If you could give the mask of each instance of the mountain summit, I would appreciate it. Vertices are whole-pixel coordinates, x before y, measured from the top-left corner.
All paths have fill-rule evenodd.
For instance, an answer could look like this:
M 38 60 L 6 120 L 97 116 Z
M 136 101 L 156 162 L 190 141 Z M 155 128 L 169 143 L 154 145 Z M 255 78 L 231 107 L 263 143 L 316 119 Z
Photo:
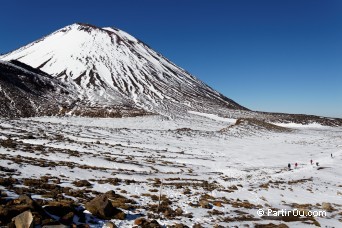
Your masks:
M 161 114 L 169 117 L 190 111 L 197 111 L 215 113 L 225 112 L 229 109 L 242 110 L 246 109 L 208 86 L 152 49 L 144 43 L 125 32 L 115 28 L 100 28 L 92 25 L 77 23 L 65 27 L 51 34 L 14 51 L 0 57 L 3 60 L 17 60 L 47 73 L 68 85 L 78 94 L 79 99 L 85 106 L 92 107 L 133 107 L 143 109 L 149 112 Z

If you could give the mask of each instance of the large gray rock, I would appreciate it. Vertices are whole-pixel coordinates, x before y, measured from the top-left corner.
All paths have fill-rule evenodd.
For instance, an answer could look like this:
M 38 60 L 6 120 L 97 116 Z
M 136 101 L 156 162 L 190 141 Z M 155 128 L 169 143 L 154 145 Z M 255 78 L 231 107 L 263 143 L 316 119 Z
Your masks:
M 18 228 L 28 228 L 33 227 L 33 217 L 31 212 L 30 211 L 26 211 L 22 213 L 13 218 L 12 221 L 14 221 L 15 227 Z

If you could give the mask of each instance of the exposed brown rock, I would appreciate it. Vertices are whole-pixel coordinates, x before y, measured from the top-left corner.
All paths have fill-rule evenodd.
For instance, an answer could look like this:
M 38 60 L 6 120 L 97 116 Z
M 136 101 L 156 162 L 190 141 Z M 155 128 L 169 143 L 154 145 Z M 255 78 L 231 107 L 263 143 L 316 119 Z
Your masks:
M 137 225 L 142 228 L 159 228 L 163 227 L 155 220 L 152 220 L 152 221 L 141 217 L 141 218 L 136 219 L 134 223 L 136 225 Z
M 216 201 L 212 204 L 217 207 L 222 207 L 223 206 L 221 201 Z
M 79 181 L 74 181 L 73 184 L 77 187 L 89 187 L 93 185 L 88 181 L 86 180 L 77 180 Z
M 74 209 L 73 202 L 69 201 L 51 201 L 53 202 L 49 202 L 48 205 L 43 208 L 49 213 L 58 216 L 58 217 L 62 217 L 67 214 L 71 212 L 74 212 Z
M 75 216 L 74 212 L 70 212 L 61 217 L 59 221 L 63 224 L 71 224 L 73 222 L 74 214 Z
M 89 211 L 95 216 L 101 219 L 113 219 L 111 218 L 119 219 L 123 219 L 125 218 L 125 214 L 120 210 L 114 207 L 110 201 L 109 200 L 106 194 L 102 194 L 89 201 L 91 202 L 86 203 L 85 208 Z
M 169 228 L 188 228 L 190 227 L 183 224 L 173 224 L 175 225 L 167 226 Z
M 108 222 L 104 224 L 103 228 L 117 228 L 117 226 L 112 222 Z
M 135 225 L 139 225 L 139 226 L 143 224 L 145 221 L 146 223 L 146 219 L 142 217 L 135 219 L 134 223 Z
M 271 223 L 267 224 L 255 224 L 255 226 L 253 227 L 258 228 L 287 228 L 289 227 L 285 224 L 280 224 L 278 225 Z
M 212 205 L 206 200 L 201 200 L 200 199 L 199 204 L 202 208 L 211 209 L 212 207 Z
M 33 219 L 33 224 L 36 225 L 40 225 L 41 221 L 45 219 L 50 218 L 49 217 L 45 212 L 41 206 L 30 197 L 26 195 L 22 195 L 15 199 L 11 200 L 6 203 L 5 205 L 1 205 L 0 208 L 0 224 L 9 224 L 11 221 L 11 219 L 19 215 L 24 212 L 28 211 L 32 211 L 31 212 L 34 218 Z
M 322 205 L 322 209 L 326 211 L 330 212 L 335 210 L 333 206 L 329 203 L 325 202 L 323 202 Z

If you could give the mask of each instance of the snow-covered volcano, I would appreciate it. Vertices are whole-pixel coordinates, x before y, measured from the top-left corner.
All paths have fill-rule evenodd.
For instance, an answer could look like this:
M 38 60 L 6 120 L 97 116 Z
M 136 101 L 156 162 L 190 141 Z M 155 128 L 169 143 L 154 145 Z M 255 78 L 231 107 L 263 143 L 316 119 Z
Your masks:
M 177 66 L 142 42 L 125 32 L 115 28 L 101 28 L 86 24 L 77 23 L 63 28 L 41 39 L 31 43 L 19 49 L 0 57 L 4 60 L 17 60 L 48 73 L 73 87 L 78 93 L 81 99 L 91 106 L 115 106 L 119 105 L 140 107 L 149 111 L 169 116 L 186 112 L 190 110 L 206 112 L 218 112 L 230 109 L 246 109 L 211 88 L 181 68 Z

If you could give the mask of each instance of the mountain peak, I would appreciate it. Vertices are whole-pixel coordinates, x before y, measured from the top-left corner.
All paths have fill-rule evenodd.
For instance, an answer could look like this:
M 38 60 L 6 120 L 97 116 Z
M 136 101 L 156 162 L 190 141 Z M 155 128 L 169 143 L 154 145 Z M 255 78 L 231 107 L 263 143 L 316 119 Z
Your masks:
M 103 28 L 93 25 L 85 23 L 80 23 L 78 22 L 65 27 L 66 28 L 72 29 L 76 29 L 82 31 L 86 31 L 90 32 L 90 31 L 107 32 L 109 34 L 114 33 L 119 31 L 119 29 L 113 27 L 109 27 Z
M 60 29 L 53 33 L 52 34 L 52 35 L 56 33 L 63 32 L 68 32 L 72 30 L 80 31 L 84 31 L 89 33 L 93 31 L 100 32 L 108 32 L 108 31 L 103 29 L 103 28 L 93 25 L 85 23 L 81 23 L 77 22 L 77 23 L 72 24 L 64 27 Z
M 79 26 L 87 27 L 96 28 L 94 29 L 99 28 L 100 28 L 100 27 L 87 23 L 77 22 L 71 25 L 72 26 L 74 25 Z

